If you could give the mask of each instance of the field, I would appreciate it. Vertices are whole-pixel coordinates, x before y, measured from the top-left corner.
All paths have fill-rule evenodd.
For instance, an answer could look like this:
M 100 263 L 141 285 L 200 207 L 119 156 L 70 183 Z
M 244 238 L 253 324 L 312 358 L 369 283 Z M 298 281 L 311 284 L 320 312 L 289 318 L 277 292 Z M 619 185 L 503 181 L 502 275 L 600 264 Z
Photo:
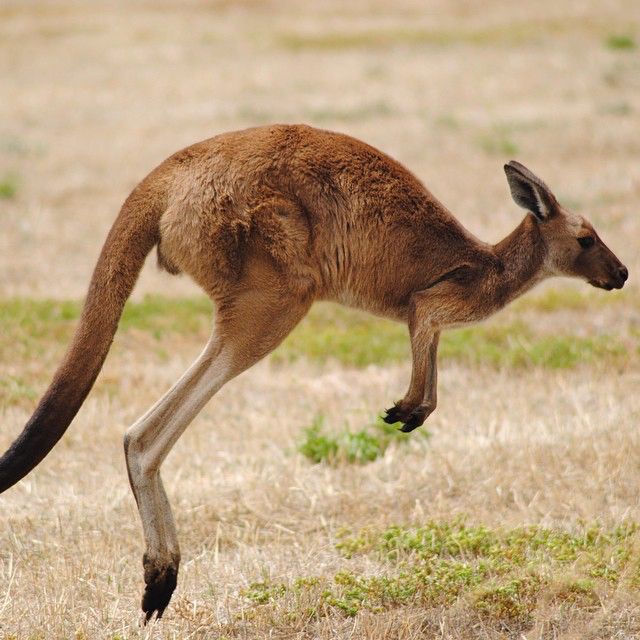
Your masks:
M 93 264 L 119 206 L 137 181 L 174 150 L 220 132 L 268 122 L 303 122 L 352 134 L 402 160 L 480 238 L 497 243 L 523 216 L 510 197 L 501 165 L 514 157 L 541 174 L 566 206 L 586 215 L 632 274 L 624 291 L 607 293 L 580 282 L 549 281 L 482 325 L 447 333 L 440 349 L 439 407 L 420 430 L 408 436 L 382 426 L 377 416 L 404 392 L 411 372 L 407 328 L 330 304 L 319 304 L 273 355 L 223 388 L 184 434 L 162 469 L 176 516 L 183 556 L 178 588 L 162 621 L 140 626 L 142 533 L 124 464 L 122 434 L 187 368 L 207 339 L 213 308 L 189 280 L 160 272 L 149 258 L 97 384 L 65 437 L 36 471 L 0 498 L 0 639 L 268 638 L 381 639 L 627 639 L 640 637 L 640 299 L 636 278 L 640 270 L 640 6 L 636 0 L 564 2 L 362 0 L 307 3 L 273 0 L 107 3 L 4 0 L 0 9 L 0 449 L 16 437 L 44 391 L 74 329 Z

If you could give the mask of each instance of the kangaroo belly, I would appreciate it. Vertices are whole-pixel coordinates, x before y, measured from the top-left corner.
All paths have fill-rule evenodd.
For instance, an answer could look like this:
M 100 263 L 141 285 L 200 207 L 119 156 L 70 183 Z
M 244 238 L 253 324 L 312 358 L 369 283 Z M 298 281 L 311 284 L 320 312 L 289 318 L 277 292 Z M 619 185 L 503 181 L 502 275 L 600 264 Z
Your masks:
M 211 193 L 208 198 L 183 200 L 169 206 L 160 221 L 160 240 L 158 246 L 159 265 L 171 273 L 185 272 L 209 293 L 215 295 L 242 277 L 248 260 L 256 255 L 268 260 L 282 273 L 283 285 L 297 289 L 313 287 L 317 279 L 310 248 L 310 227 L 303 210 L 293 202 L 281 196 L 259 196 L 252 199 L 215 196 Z

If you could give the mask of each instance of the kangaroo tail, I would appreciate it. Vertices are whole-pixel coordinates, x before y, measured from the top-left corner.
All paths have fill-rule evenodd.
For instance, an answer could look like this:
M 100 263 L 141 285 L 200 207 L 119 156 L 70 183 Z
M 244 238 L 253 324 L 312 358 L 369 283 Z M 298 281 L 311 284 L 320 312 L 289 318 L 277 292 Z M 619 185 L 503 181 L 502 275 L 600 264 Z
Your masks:
M 130 295 L 146 257 L 159 239 L 159 219 L 166 206 L 166 198 L 157 186 L 161 183 L 151 175 L 136 187 L 125 202 L 106 239 L 94 271 L 76 332 L 62 362 L 56 372 L 51 383 L 22 432 L 0 459 L 0 493 L 12 486 L 39 464 L 63 435 L 83 403 L 98 376 L 111 345 L 126 301 Z

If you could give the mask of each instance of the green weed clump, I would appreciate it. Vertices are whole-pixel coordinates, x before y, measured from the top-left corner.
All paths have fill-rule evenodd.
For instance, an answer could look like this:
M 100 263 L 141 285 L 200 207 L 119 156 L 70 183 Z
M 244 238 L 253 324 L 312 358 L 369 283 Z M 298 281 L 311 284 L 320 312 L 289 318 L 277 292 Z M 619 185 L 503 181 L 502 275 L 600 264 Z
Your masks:
M 588 552 L 591 572 L 601 565 L 601 561 L 618 557 L 640 530 L 635 523 L 626 523 L 608 532 L 597 526 L 588 527 L 577 533 L 535 526 L 517 528 L 505 531 L 488 528 L 482 525 L 470 526 L 460 519 L 452 522 L 430 522 L 421 527 L 410 528 L 395 526 L 376 532 L 365 530 L 352 537 L 343 534 L 336 546 L 346 557 L 364 553 L 375 553 L 380 559 L 398 561 L 411 557 L 423 559 L 435 557 L 483 558 L 494 561 L 505 561 L 522 566 L 550 561 L 567 564 L 576 561 L 579 555 Z
M 552 606 L 590 609 L 599 605 L 623 583 L 631 589 L 640 576 L 639 527 L 632 523 L 625 523 L 609 531 L 594 525 L 575 532 L 533 526 L 504 530 L 465 524 L 461 519 L 451 522 L 430 522 L 421 527 L 392 527 L 380 531 L 364 530 L 353 536 L 342 534 L 336 546 L 348 564 L 355 555 L 367 555 L 369 567 L 378 566 L 367 574 L 344 568 L 332 575 L 300 578 L 288 583 L 260 583 L 257 590 L 245 593 L 245 597 L 253 603 L 273 608 L 274 614 L 288 619 L 309 620 L 336 613 L 352 618 L 363 611 L 376 613 L 406 606 L 428 608 L 453 606 L 470 609 L 487 624 L 514 629 L 527 629 L 534 623 L 537 609 Z
M 384 423 L 381 419 L 358 431 L 345 430 L 334 434 L 328 433 L 324 428 L 324 420 L 322 416 L 317 416 L 312 424 L 304 430 L 303 437 L 298 446 L 298 451 L 313 463 L 319 463 L 324 462 L 331 465 L 348 464 L 365 464 L 375 460 L 383 455 L 392 442 L 407 442 L 406 434 L 402 433 L 393 426 Z M 422 431 L 424 435 L 428 436 L 428 432 Z
M 241 595 L 250 600 L 256 604 L 265 604 L 278 598 L 285 594 L 286 588 L 284 584 L 280 583 L 273 583 L 265 581 L 251 583 L 246 589 L 241 590 Z
M 482 616 L 494 620 L 498 620 L 508 623 L 519 623 L 525 625 L 530 624 L 532 615 L 536 607 L 541 585 L 545 582 L 539 575 L 533 574 L 525 577 L 510 580 L 505 583 L 494 584 L 481 588 L 475 596 L 475 608 Z

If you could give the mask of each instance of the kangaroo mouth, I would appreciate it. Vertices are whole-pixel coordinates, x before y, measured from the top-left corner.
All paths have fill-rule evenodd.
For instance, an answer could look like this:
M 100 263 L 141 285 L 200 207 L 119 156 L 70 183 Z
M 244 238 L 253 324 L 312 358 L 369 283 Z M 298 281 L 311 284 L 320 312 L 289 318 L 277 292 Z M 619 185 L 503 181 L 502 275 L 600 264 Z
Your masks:
M 624 285 L 624 280 L 620 280 L 615 282 L 609 281 L 605 282 L 594 280 L 589 280 L 589 284 L 597 288 L 603 289 L 607 291 L 610 291 L 614 289 L 622 289 Z

